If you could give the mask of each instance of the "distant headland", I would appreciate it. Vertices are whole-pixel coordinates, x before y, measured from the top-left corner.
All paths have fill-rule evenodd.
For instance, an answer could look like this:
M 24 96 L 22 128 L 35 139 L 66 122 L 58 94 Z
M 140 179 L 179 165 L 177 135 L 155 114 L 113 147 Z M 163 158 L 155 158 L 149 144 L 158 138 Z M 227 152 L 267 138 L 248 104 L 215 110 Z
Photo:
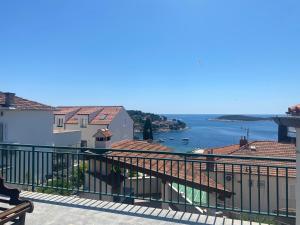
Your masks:
M 173 119 L 169 119 L 165 116 L 151 113 L 147 113 L 137 110 L 127 110 L 128 113 L 133 120 L 134 122 L 134 132 L 139 133 L 139 132 L 143 132 L 144 123 L 147 117 L 151 118 L 152 124 L 152 128 L 154 132 L 167 132 L 173 130 L 182 130 L 186 128 L 187 127 L 185 123 L 185 122 L 182 121 L 177 119 L 171 118 Z
M 218 121 L 227 121 L 231 122 L 240 121 L 252 122 L 259 121 L 271 121 L 272 119 L 272 117 L 262 117 L 256 116 L 238 115 L 224 115 L 213 119 L 209 119 L 211 120 Z

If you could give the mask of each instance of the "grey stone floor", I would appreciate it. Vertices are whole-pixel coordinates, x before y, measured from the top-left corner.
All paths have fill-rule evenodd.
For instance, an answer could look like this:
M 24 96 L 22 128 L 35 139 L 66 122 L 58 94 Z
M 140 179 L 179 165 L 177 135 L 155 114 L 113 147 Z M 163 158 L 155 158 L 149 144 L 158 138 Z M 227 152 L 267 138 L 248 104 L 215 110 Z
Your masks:
M 141 224 L 145 225 L 149 224 L 153 225 L 170 224 L 195 224 L 236 225 L 241 224 L 245 225 L 250 224 L 250 222 L 240 221 L 213 217 L 209 217 L 202 215 L 165 210 L 152 208 L 108 202 L 74 197 L 67 197 L 55 195 L 27 192 L 22 192 L 21 197 L 34 201 L 34 212 L 26 215 L 26 224 L 31 225 L 65 225 L 74 225 L 115 224 Z

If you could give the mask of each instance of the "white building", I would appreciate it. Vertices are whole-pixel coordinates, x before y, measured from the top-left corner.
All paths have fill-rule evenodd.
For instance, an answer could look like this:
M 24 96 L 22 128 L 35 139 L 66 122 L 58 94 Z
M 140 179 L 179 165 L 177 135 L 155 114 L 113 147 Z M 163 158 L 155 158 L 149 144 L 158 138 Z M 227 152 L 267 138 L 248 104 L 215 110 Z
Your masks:
M 39 145 L 49 145 L 72 146 L 80 145 L 80 131 L 71 130 L 73 131 L 67 130 L 63 132 L 53 132 L 53 107 L 19 97 L 12 93 L 6 93 L 0 92 L 0 143 L 9 143 Z
M 128 114 L 125 109 L 121 106 L 73 106 L 71 107 L 58 107 L 54 112 L 54 125 L 53 123 L 54 130 L 81 130 L 81 147 L 89 147 L 108 148 L 112 144 L 122 140 L 133 140 L 133 121 Z
M 6 93 L 0 92 L 0 142 L 13 143 L 25 144 L 42 145 L 53 145 L 53 131 L 52 126 L 53 121 L 52 114 L 53 108 L 49 106 L 39 103 L 18 97 L 13 93 Z
M 296 166 L 295 163 L 283 162 L 278 162 L 270 160 L 255 160 L 251 159 L 247 160 L 235 159 L 226 159 L 219 157 L 221 158 L 213 158 L 214 166 L 210 171 L 210 177 L 216 179 L 215 173 L 218 173 L 217 181 L 233 192 L 235 194 L 230 198 L 226 199 L 226 207 L 235 207 L 239 209 L 261 211 L 263 212 L 267 212 L 269 207 L 270 213 L 276 213 L 277 207 L 277 191 L 279 200 L 278 207 L 281 213 L 285 213 L 287 207 L 291 213 L 296 209 L 296 202 L 295 198 L 296 192 L 296 170 L 289 167 L 287 175 L 285 169 L 280 168 L 280 166 Z M 253 142 L 245 143 L 241 142 L 241 145 L 233 145 L 206 150 L 206 154 L 227 155 L 236 156 L 267 157 L 296 158 L 296 148 L 295 144 L 287 143 L 282 143 L 274 141 L 251 141 Z M 268 193 L 270 197 L 269 202 L 267 200 Z M 278 191 L 277 188 L 277 176 L 278 174 Z M 217 204 L 224 205 L 224 201 Z M 266 165 L 269 169 L 269 176 L 268 174 Z M 225 167 L 223 163 L 228 163 Z M 276 168 L 279 167 L 277 174 Z M 286 204 L 288 199 L 288 207 Z M 288 197 L 286 194 L 288 191 Z

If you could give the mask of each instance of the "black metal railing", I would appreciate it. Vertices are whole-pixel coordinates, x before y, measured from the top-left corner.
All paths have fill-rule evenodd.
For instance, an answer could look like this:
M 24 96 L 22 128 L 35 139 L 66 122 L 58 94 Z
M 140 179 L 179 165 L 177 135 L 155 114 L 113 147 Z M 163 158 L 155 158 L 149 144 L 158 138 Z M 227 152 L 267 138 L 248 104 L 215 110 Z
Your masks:
M 225 155 L 176 153 L 166 152 L 128 150 L 81 148 L 25 145 L 5 144 L 0 144 L 0 151 L 1 175 L 7 183 L 19 185 L 23 188 L 28 188 L 32 191 L 70 195 L 85 195 L 89 197 L 121 202 L 134 203 L 135 199 L 154 202 L 164 205 L 171 205 L 179 210 L 193 211 L 201 209 L 212 210 L 235 213 L 247 213 L 261 215 L 295 218 L 295 212 L 296 158 L 274 158 Z

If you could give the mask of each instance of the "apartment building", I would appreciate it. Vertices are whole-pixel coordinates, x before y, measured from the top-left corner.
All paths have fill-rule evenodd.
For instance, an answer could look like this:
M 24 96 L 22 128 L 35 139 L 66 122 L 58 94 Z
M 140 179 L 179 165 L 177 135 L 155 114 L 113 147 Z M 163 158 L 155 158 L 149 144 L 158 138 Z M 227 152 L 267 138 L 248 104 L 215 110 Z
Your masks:
M 53 126 L 54 130 L 81 130 L 81 147 L 86 147 L 109 148 L 111 144 L 115 143 L 122 140 L 133 140 L 133 121 L 130 117 L 123 106 L 71 106 L 73 107 L 65 106 L 61 107 L 57 107 L 54 113 L 54 122 Z
M 50 106 L 16 96 L 14 93 L 6 93 L 0 92 L 0 142 L 13 143 L 25 144 L 44 145 L 52 145 L 53 142 L 52 115 L 53 108 Z
M 53 132 L 53 113 L 54 107 L 23 98 L 15 95 L 15 93 L 8 93 L 0 92 L 0 143 L 30 144 L 33 145 L 49 145 L 74 146 L 78 146 L 80 142 L 80 130 L 66 130 L 63 132 L 57 131 Z

